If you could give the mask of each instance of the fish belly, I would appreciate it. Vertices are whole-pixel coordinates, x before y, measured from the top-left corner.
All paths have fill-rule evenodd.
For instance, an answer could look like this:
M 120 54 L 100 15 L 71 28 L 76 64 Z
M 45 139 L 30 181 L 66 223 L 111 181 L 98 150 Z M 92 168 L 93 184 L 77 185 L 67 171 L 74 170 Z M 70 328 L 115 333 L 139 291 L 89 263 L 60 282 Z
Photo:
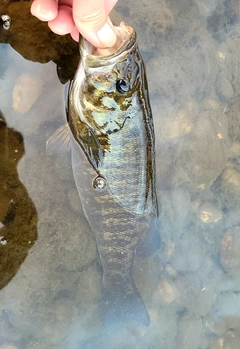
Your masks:
M 72 138 L 71 151 L 72 149 L 72 163 L 74 178 L 84 211 L 95 237 L 103 269 L 103 298 L 101 304 L 103 315 L 110 323 L 114 320 L 121 321 L 132 320 L 144 323 L 145 325 L 149 325 L 149 316 L 139 293 L 134 283 L 132 275 L 132 269 L 136 246 L 144 236 L 149 224 L 149 219 L 141 215 L 133 215 L 122 207 L 113 197 L 107 187 L 99 191 L 93 187 L 93 181 L 97 177 L 97 173 L 89 163 L 84 153 L 78 143 Z

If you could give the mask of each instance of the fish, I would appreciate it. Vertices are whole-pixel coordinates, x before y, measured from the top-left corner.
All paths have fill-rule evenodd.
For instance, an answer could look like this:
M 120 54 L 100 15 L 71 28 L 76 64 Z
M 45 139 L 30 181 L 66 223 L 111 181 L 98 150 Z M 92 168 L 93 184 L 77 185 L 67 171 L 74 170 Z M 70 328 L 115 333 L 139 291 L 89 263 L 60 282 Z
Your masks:
M 81 60 L 74 78 L 71 82 L 68 93 L 67 112 L 67 120 L 71 135 L 70 145 L 74 178 L 84 212 L 94 234 L 103 270 L 102 287 L 102 299 L 100 303 L 100 308 L 104 318 L 109 323 L 134 321 L 148 326 L 150 322 L 149 314 L 136 286 L 132 275 L 134 258 L 137 254 L 141 255 L 141 247 L 146 250 L 150 250 L 160 246 L 159 213 L 155 184 L 155 141 L 153 119 L 149 100 L 147 80 L 143 61 L 137 44 L 136 33 L 133 28 L 122 23 L 115 27 L 117 39 L 115 47 L 104 49 L 97 49 L 82 37 L 79 43 Z M 63 127 L 55 137 L 64 139 L 64 143 L 68 143 L 68 138 Z

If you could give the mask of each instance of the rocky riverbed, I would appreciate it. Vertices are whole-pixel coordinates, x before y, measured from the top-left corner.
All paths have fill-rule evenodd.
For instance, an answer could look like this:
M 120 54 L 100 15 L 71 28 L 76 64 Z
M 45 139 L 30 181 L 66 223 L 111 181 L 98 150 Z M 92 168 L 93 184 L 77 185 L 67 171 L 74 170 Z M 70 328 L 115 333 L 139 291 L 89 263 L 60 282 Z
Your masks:
M 122 20 L 136 29 L 140 48 L 145 59 L 155 127 L 156 143 L 157 184 L 161 213 L 161 249 L 147 259 L 136 258 L 134 276 L 151 318 L 151 326 L 125 330 L 109 339 L 102 333 L 98 307 L 102 272 L 92 232 L 84 216 L 73 178 L 69 153 L 50 154 L 46 153 L 46 142 L 56 129 L 65 122 L 64 83 L 72 76 L 79 58 L 76 44 L 68 37 L 59 37 L 51 34 L 46 25 L 29 16 L 29 1 L 2 3 L 1 13 L 8 13 L 12 18 L 12 28 L 8 31 L 0 30 L 1 73 L 0 160 L 0 288 L 0 349 L 87 349 L 98 348 L 181 349 L 234 349 L 240 346 L 240 124 L 240 84 L 239 80 L 240 58 L 240 4 L 238 0 L 221 1 L 211 0 L 141 0 L 136 7 L 134 2 L 120 0 L 112 14 L 116 23 Z M 43 34 L 39 36 L 35 30 L 37 24 Z

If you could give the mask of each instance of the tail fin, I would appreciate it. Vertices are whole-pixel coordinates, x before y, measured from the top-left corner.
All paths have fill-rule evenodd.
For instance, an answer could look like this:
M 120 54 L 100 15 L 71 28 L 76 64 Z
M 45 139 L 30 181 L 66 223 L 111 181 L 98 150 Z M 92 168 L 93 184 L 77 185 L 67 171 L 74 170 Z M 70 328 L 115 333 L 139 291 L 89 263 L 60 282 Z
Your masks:
M 100 307 L 105 326 L 110 327 L 118 327 L 126 324 L 130 322 L 136 322 L 141 323 L 147 326 L 150 324 L 150 318 L 144 303 L 132 279 L 127 279 L 127 280 L 120 276 L 116 276 L 110 279 L 111 282 L 103 282 L 103 296 Z

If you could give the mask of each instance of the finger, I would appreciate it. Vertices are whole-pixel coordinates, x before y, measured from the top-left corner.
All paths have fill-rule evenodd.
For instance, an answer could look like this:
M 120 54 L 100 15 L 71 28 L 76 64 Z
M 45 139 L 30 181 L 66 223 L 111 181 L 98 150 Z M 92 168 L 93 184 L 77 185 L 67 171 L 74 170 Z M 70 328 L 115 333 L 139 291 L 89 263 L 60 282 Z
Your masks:
M 112 10 L 118 1 L 119 0 L 105 0 L 105 9 L 108 16 L 109 14 Z
M 57 17 L 58 11 L 58 1 L 56 0 L 34 0 L 31 6 L 31 14 L 39 19 L 43 21 L 48 21 L 52 20 Z
M 105 8 L 105 0 L 73 0 L 73 18 L 76 25 L 81 34 L 91 43 L 95 46 L 103 48 L 113 46 L 116 40 L 116 36 L 114 32 L 113 27 L 108 17 L 108 13 L 115 4 L 117 0 L 107 0 Z
M 79 31 L 75 25 L 70 34 L 73 39 L 74 40 L 78 42 L 79 40 Z
M 51 30 L 55 33 L 60 35 L 64 35 L 69 33 L 73 30 L 74 26 L 74 22 L 72 16 L 72 11 L 71 7 L 64 5 L 60 5 L 58 11 L 57 17 L 51 21 L 48 22 L 48 25 Z

